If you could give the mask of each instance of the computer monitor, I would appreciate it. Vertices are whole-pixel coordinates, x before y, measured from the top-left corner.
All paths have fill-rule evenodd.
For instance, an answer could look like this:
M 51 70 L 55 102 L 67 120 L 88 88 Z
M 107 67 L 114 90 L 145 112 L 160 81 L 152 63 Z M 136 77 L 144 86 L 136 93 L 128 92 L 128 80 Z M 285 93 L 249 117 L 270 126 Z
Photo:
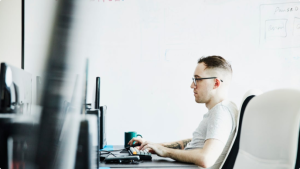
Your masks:
M 0 72 L 0 113 L 11 113 L 26 114 L 30 114 L 31 109 L 32 97 L 32 78 L 31 74 L 23 70 L 5 63 L 1 63 Z
M 100 149 L 102 149 L 107 145 L 106 136 L 106 120 L 107 106 L 101 106 L 100 103 L 100 85 L 101 79 L 100 77 L 96 77 L 96 81 L 95 98 L 95 108 L 96 110 L 100 110 L 100 128 L 99 130 L 100 134 L 100 138 L 99 142 L 100 146 Z
M 100 109 L 100 84 L 101 80 L 100 82 L 100 77 L 96 77 L 96 84 L 95 99 L 95 109 Z
M 100 106 L 100 77 L 96 77 L 95 102 L 95 109 L 90 109 L 85 112 L 88 114 L 93 114 L 97 116 L 98 118 L 98 129 L 99 137 L 98 135 L 99 141 L 99 148 L 102 149 L 107 145 L 106 136 L 106 122 L 107 106 Z
M 106 116 L 107 112 L 107 106 L 101 106 L 100 109 L 101 116 L 100 117 L 100 149 L 102 149 L 107 145 L 106 130 L 106 124 L 107 118 L 106 120 L 107 114 Z

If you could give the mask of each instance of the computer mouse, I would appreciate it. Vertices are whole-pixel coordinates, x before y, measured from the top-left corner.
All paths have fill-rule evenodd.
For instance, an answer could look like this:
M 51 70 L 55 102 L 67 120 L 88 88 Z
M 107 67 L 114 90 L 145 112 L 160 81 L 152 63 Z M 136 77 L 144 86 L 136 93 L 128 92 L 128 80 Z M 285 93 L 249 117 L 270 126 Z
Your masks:
M 141 146 L 141 144 L 139 143 L 137 143 L 130 146 L 131 147 Z

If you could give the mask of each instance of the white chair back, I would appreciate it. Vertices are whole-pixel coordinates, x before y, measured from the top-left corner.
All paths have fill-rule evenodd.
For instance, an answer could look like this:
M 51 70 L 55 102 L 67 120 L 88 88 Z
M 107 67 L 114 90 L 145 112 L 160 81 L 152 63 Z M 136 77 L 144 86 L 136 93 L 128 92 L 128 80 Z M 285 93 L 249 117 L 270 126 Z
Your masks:
M 281 89 L 267 92 L 253 98 L 245 110 L 242 127 L 241 129 L 240 144 L 237 158 L 235 161 L 234 169 L 293 169 L 295 166 L 298 147 L 300 116 L 300 91 L 293 89 Z
M 241 106 L 242 108 L 243 104 L 248 97 L 253 96 L 257 96 L 263 93 L 261 90 L 257 89 L 251 89 L 247 91 L 244 95 L 242 101 Z
M 240 111 L 237 118 L 237 122 L 235 134 L 233 138 L 232 142 L 224 160 L 220 167 L 220 169 L 232 169 L 234 165 L 237 155 L 239 147 L 240 130 L 240 126 L 242 122 L 244 111 L 246 107 L 249 102 L 254 96 L 259 95 L 263 92 L 262 91 L 258 89 L 251 89 L 245 93 L 243 97 L 241 106 Z

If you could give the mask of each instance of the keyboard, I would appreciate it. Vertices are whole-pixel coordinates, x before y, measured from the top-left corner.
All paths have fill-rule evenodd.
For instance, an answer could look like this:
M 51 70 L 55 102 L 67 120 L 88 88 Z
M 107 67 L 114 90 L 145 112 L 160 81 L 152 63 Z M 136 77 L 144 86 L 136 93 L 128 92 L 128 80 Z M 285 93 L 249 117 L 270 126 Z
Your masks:
M 151 156 L 152 154 L 147 151 L 149 150 L 138 150 L 137 148 L 133 147 L 128 147 L 126 148 L 130 156 L 139 156 L 140 160 L 150 161 L 152 160 L 152 156 Z

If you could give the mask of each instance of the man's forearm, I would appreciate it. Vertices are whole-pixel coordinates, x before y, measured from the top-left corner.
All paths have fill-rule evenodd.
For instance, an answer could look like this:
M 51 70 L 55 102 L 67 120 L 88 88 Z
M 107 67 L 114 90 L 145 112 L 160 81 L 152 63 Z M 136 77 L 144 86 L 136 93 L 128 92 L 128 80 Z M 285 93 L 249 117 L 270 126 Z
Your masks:
M 175 141 L 177 142 L 164 143 L 160 144 L 163 145 L 165 147 L 173 149 L 179 149 L 183 150 L 190 141 L 191 143 L 191 139 L 184 139 L 186 140 Z
M 169 149 L 167 151 L 167 157 L 169 157 L 175 160 L 183 162 L 192 163 L 193 163 L 199 166 L 203 167 L 203 163 L 204 155 L 202 151 L 202 149 L 185 150 L 181 150 Z
M 204 168 L 210 167 L 210 166 L 214 165 L 217 160 L 221 154 L 225 146 L 221 141 L 214 139 L 207 139 L 205 143 L 203 147 L 204 148 L 200 148 L 189 150 L 177 150 L 165 148 L 163 147 L 164 152 L 165 150 L 165 157 L 169 157 L 171 158 L 179 161 L 193 163 Z

